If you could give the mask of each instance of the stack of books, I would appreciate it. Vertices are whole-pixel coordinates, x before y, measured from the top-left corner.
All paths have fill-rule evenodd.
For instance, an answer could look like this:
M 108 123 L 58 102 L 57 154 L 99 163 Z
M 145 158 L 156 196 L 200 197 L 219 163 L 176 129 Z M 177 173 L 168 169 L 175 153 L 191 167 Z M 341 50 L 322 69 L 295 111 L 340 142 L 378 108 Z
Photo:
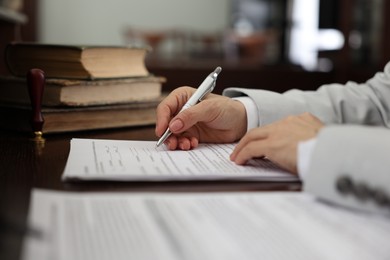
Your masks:
M 32 109 L 26 79 L 27 74 L 32 68 L 37 68 L 43 71 L 46 79 L 44 85 L 41 110 L 44 120 L 42 133 L 51 133 L 148 125 L 155 124 L 155 110 L 162 97 L 162 86 L 165 81 L 164 77 L 158 77 L 151 74 L 145 66 L 145 58 L 149 50 L 147 47 L 143 48 L 124 46 L 80 46 L 58 45 L 31 43 L 10 43 L 5 50 L 5 62 L 13 76 L 0 76 L 0 117 L 0 128 L 21 131 L 32 131 L 30 122 Z

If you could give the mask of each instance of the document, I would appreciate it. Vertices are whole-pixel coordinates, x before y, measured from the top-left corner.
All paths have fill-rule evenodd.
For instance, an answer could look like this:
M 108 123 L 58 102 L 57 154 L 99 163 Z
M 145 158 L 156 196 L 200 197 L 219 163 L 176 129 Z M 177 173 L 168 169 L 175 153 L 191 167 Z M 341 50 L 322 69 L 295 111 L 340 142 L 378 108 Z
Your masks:
M 170 151 L 164 146 L 156 147 L 156 142 L 150 141 L 138 141 L 91 139 L 72 139 L 69 155 L 62 179 L 67 180 L 75 179 L 86 180 L 139 181 L 161 181 L 184 180 L 250 180 L 273 181 L 300 181 L 297 177 L 278 167 L 267 159 L 253 159 L 243 166 L 237 165 L 229 159 L 235 144 L 201 144 L 195 149 L 188 151 Z
M 318 202 L 309 194 L 297 192 L 245 193 L 115 193 L 69 193 L 35 189 L 32 194 L 28 219 L 29 223 L 29 231 L 23 247 L 23 259 L 58 260 L 67 259 L 98 260 L 145 259 L 174 260 L 197 259 L 207 260 L 232 259 L 302 260 L 325 259 L 339 260 L 352 259 L 357 260 L 390 259 L 390 219 L 387 217 L 346 210 Z

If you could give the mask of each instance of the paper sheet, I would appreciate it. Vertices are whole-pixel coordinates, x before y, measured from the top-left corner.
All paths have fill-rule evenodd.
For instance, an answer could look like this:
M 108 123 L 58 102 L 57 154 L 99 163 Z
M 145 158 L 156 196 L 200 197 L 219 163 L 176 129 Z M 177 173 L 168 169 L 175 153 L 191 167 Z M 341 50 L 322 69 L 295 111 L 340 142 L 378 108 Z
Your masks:
M 70 152 L 63 176 L 63 180 L 71 179 L 94 180 L 124 180 L 153 181 L 176 180 L 221 180 L 225 179 L 246 180 L 283 181 L 298 181 L 297 177 L 281 169 L 266 159 L 251 160 L 246 166 L 240 166 L 230 161 L 229 157 L 234 148 L 234 144 L 201 144 L 198 148 L 188 151 L 169 151 L 163 146 L 157 148 L 154 141 L 135 141 L 92 139 L 72 139 Z
M 135 259 L 139 260 L 150 259 L 168 260 L 199 259 L 205 260 L 232 259 L 265 259 L 269 260 L 294 259 L 304 260 L 323 259 L 352 259 L 357 260 L 390 259 L 390 219 L 379 215 L 371 215 L 346 210 L 317 202 L 309 194 L 299 193 L 189 193 L 64 193 L 51 191 L 35 190 L 32 195 L 32 201 L 29 216 L 31 235 L 26 239 L 22 259 L 58 260 L 67 259 L 97 260 L 102 259 Z

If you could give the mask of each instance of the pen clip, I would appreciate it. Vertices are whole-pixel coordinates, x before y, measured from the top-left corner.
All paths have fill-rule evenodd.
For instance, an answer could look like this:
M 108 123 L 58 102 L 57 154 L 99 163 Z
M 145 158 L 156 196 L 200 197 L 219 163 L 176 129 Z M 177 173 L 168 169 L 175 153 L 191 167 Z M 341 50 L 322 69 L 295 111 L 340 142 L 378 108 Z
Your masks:
M 215 79 L 212 84 L 210 86 L 208 90 L 204 92 L 202 96 L 200 96 L 199 101 L 202 101 L 205 96 L 211 92 L 212 92 L 216 84 L 216 83 Z

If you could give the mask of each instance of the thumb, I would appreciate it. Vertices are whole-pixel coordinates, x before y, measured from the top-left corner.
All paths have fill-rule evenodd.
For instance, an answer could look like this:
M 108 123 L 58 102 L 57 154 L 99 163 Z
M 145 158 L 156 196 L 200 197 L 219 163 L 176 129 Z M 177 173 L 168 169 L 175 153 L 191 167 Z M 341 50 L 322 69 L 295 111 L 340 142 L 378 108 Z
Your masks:
M 200 122 L 209 121 L 211 117 L 211 113 L 207 112 L 209 109 L 207 104 L 210 102 L 204 101 L 194 105 L 194 106 L 184 110 L 174 117 L 171 121 L 169 125 L 169 129 L 174 133 L 179 133 L 183 132 L 187 130 L 197 123 Z

